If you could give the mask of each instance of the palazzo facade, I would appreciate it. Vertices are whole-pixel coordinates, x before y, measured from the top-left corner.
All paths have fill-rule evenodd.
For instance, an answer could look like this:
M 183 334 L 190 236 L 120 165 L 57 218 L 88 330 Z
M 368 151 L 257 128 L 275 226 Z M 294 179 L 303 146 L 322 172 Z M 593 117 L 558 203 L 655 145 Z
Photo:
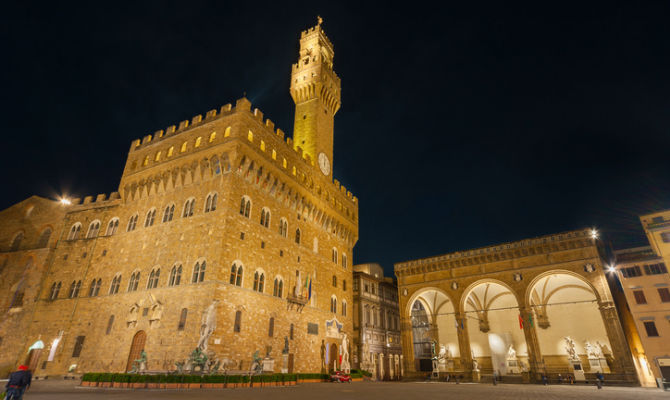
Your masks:
M 636 372 L 605 276 L 596 231 L 584 229 L 394 264 L 398 280 L 402 342 L 406 374 L 433 371 L 432 358 L 444 360 L 440 370 L 477 379 L 480 375 L 493 374 L 517 376 L 534 381 L 546 373 L 550 378 L 574 372 L 571 360 L 578 359 L 587 375 L 601 369 L 611 379 L 636 382 Z
M 123 372 L 129 370 L 143 348 L 148 356 L 147 370 L 175 370 L 175 362 L 182 362 L 198 347 L 229 370 L 249 370 L 253 353 L 281 360 L 286 337 L 289 343 L 289 370 L 296 372 L 317 372 L 327 368 L 339 368 L 342 338 L 353 334 L 351 253 L 358 238 L 358 199 L 332 176 L 334 117 L 340 106 L 340 81 L 333 69 L 333 49 L 320 24 L 301 33 L 299 61 L 292 68 L 290 92 L 296 105 L 294 140 L 290 139 L 245 98 L 132 142 L 117 192 L 73 200 L 67 205 L 34 196 L 1 212 L 2 311 L 7 314 L 0 323 L 0 366 L 5 372 L 26 361 L 38 376 L 95 371 Z

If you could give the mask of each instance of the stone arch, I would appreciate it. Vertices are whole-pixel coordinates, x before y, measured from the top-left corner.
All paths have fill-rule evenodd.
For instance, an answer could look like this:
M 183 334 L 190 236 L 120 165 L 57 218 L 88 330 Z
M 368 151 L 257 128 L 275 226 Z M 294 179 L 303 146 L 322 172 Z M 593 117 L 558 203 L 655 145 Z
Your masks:
M 470 293 L 474 288 L 482 284 L 489 283 L 497 284 L 503 286 L 513 294 L 518 306 L 525 303 L 519 298 L 518 294 L 510 285 L 503 281 L 496 279 L 489 278 L 485 278 L 476 281 L 472 283 L 467 287 L 463 290 L 459 303 L 459 310 L 464 313 L 465 309 L 465 304 Z
M 532 288 L 536 285 L 538 281 L 550 275 L 560 274 L 564 274 L 569 275 L 576 278 L 580 280 L 590 287 L 596 297 L 597 301 L 600 302 L 607 296 L 600 293 L 596 287 L 585 277 L 573 271 L 568 270 L 564 269 L 553 269 L 551 270 L 542 272 L 534 277 L 528 284 L 525 291 L 523 301 L 524 299 L 524 305 L 529 306 L 531 305 L 530 299 Z

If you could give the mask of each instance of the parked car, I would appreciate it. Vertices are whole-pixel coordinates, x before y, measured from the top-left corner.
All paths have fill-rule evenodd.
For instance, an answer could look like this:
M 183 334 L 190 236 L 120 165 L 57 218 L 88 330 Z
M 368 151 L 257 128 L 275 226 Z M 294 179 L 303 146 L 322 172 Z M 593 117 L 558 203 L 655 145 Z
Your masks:
M 335 371 L 331 376 L 331 381 L 334 382 L 347 382 L 351 383 L 352 382 L 351 377 L 350 375 L 345 373 L 341 371 Z

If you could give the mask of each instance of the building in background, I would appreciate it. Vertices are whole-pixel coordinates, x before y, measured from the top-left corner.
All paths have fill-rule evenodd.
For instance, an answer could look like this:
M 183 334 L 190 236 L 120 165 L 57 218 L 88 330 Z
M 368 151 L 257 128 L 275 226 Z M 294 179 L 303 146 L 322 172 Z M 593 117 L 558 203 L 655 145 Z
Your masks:
M 400 330 L 397 286 L 393 278 L 384 276 L 383 268 L 377 263 L 358 264 L 353 267 L 354 337 L 354 367 L 369 371 L 375 379 L 391 380 L 400 379 L 403 375 L 402 364 L 403 358 L 400 339 Z
M 640 216 L 640 219 L 644 230 L 650 245 L 655 253 L 662 258 L 663 258 L 665 265 L 670 265 L 670 210 L 664 210 Z

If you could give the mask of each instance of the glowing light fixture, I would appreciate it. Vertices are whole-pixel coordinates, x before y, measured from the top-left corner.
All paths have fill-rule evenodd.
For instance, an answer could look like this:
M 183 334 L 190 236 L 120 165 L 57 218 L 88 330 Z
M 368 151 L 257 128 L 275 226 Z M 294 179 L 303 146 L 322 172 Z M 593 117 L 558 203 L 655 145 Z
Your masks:
M 613 265 L 609 265 L 611 266 L 608 266 L 607 271 L 610 272 L 615 272 L 616 270 L 614 266 Z
M 64 197 L 63 196 L 60 200 L 60 203 L 63 205 L 71 205 L 71 201 L 68 199 Z
M 591 235 L 592 239 L 598 239 L 598 232 L 594 227 L 591 231 Z

